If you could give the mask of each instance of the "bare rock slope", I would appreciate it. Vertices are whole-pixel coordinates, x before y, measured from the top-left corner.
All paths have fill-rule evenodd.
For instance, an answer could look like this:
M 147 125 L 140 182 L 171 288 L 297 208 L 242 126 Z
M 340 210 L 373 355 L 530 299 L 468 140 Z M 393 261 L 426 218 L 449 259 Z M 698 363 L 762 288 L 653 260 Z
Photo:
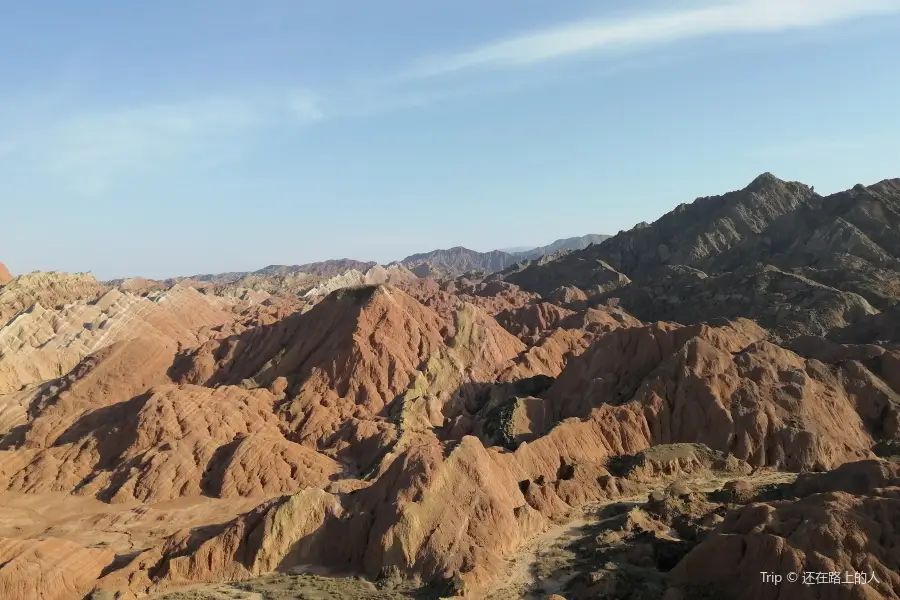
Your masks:
M 846 327 L 895 305 L 900 291 L 897 276 L 900 245 L 900 182 L 891 179 L 872 186 L 861 186 L 823 198 L 803 184 L 782 181 L 764 173 L 743 190 L 681 205 L 652 224 L 642 224 L 586 249 L 507 271 L 505 279 L 545 297 L 559 286 L 574 285 L 591 293 L 595 302 L 615 301 L 644 321 L 667 320 L 692 324 L 715 317 L 756 319 L 779 341 L 806 334 L 823 335 L 834 329 Z

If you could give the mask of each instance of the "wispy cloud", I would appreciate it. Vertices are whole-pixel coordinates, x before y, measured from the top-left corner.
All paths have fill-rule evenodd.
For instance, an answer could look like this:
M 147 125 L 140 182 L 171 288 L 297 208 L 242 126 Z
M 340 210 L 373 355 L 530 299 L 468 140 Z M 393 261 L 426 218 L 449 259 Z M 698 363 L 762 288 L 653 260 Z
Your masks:
M 298 89 L 291 91 L 288 95 L 287 106 L 294 116 L 300 123 L 305 124 L 311 123 L 322 120 L 326 116 L 323 109 L 321 97 L 309 90 Z
M 303 126 L 322 119 L 325 115 L 316 96 L 301 89 L 286 94 L 238 98 L 209 98 L 169 104 L 153 104 L 77 114 L 52 120 L 38 129 L 19 131 L 18 135 L 0 143 L 0 159 L 7 161 L 23 161 L 48 176 L 56 178 L 75 191 L 89 195 L 101 194 L 118 181 L 132 176 L 150 174 L 184 162 L 202 165 L 218 162 L 240 148 L 246 135 L 264 127 L 283 124 Z
M 186 157 L 203 157 L 211 141 L 239 132 L 256 124 L 259 118 L 249 106 L 234 101 L 211 101 L 175 105 L 142 107 L 81 116 L 60 123 L 45 133 L 46 138 L 43 144 L 48 167 L 53 174 L 70 179 L 85 193 L 100 193 L 119 176 L 142 174 Z
M 618 51 L 665 44 L 688 39 L 724 34 L 761 33 L 815 28 L 861 17 L 900 12 L 900 0 L 721 0 L 698 8 L 639 14 L 614 19 L 582 21 L 496 41 L 468 50 L 453 54 L 429 57 L 416 63 L 407 75 L 414 77 L 427 77 L 477 69 L 505 69 L 525 66 L 579 54 Z

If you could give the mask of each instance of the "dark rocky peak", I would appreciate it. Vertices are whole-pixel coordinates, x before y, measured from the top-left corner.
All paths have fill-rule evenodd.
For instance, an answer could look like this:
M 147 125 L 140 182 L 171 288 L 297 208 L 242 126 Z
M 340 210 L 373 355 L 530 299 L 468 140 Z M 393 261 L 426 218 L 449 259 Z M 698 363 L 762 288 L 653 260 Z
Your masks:
M 756 191 L 770 189 L 786 183 L 785 181 L 775 176 L 769 172 L 765 172 L 754 179 L 745 189 L 747 191 Z
M 900 198 L 900 178 L 893 179 L 886 179 L 874 185 L 869 188 L 873 193 L 889 195 Z
M 601 243 L 545 264 L 529 265 L 527 276 L 522 268 L 515 269 L 519 274 L 510 273 L 509 279 L 527 290 L 543 294 L 552 283 L 551 290 L 562 285 L 574 285 L 586 290 L 598 282 L 607 285 L 610 273 L 615 275 L 617 284 L 626 279 L 644 282 L 665 265 L 682 265 L 706 271 L 711 268 L 718 257 L 747 240 L 756 237 L 781 216 L 793 213 L 803 207 L 818 205 L 822 200 L 810 187 L 800 183 L 784 181 L 766 172 L 744 188 L 718 196 L 702 197 L 689 204 L 682 204 L 651 224 L 641 223 Z
M 683 264 L 702 268 L 712 258 L 732 247 L 748 236 L 757 234 L 778 217 L 807 204 L 816 197 L 811 188 L 803 184 L 783 181 L 768 172 L 756 178 L 744 189 L 717 196 L 699 198 L 690 204 L 682 204 L 651 224 L 642 223 L 592 249 L 596 258 L 604 260 L 614 268 L 628 275 L 648 271 L 665 264 Z
M 731 196 L 736 197 L 740 195 L 749 196 L 758 200 L 778 196 L 798 194 L 810 196 L 810 197 L 815 195 L 813 188 L 802 183 L 783 180 L 768 172 L 758 176 L 739 192 L 734 192 L 731 194 L 726 194 L 725 197 Z

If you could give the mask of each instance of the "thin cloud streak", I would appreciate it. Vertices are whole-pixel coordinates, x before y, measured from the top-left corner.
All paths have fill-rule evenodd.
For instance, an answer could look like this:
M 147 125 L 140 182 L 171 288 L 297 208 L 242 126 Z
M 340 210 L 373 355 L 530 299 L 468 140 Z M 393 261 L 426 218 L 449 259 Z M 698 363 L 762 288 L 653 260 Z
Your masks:
M 219 163 L 240 152 L 245 136 L 266 127 L 286 124 L 301 128 L 326 117 L 317 97 L 298 88 L 286 94 L 236 98 L 208 98 L 169 104 L 154 104 L 78 114 L 51 120 L 41 128 L 22 131 L 7 141 L 0 140 L 0 158 L 5 162 L 18 161 L 60 181 L 75 192 L 90 196 L 101 194 L 119 181 L 138 175 L 152 174 L 186 161 L 204 165 Z
M 693 9 L 650 14 L 646 13 L 613 20 L 579 22 L 498 41 L 456 54 L 430 57 L 418 62 L 406 75 L 412 78 L 430 77 L 477 69 L 510 69 L 590 52 L 619 51 L 671 43 L 688 39 L 725 34 L 767 33 L 820 27 L 858 18 L 900 12 L 900 0 L 731 0 Z
M 288 108 L 293 114 L 299 124 L 308 124 L 323 120 L 326 116 L 323 109 L 322 99 L 316 94 L 308 90 L 299 89 L 289 93 L 287 104 Z
M 77 117 L 59 124 L 47 134 L 54 144 L 48 150 L 48 165 L 54 174 L 77 180 L 80 191 L 88 193 L 99 193 L 119 175 L 141 173 L 201 149 L 203 141 L 218 134 L 240 131 L 255 124 L 256 116 L 247 106 L 233 102 L 199 102 L 190 104 L 169 106 L 152 106 Z

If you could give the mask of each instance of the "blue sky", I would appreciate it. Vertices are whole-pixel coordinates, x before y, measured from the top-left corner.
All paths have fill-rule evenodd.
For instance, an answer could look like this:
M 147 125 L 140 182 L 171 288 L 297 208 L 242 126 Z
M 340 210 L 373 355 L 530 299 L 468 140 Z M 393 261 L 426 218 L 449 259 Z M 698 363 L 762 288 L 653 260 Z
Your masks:
M 900 0 L 566 0 L 341 1 L 329 0 L 161 0 L 150 2 L 0 0 L 0 219 L 0 260 L 19 273 L 34 270 L 92 271 L 100 278 L 140 275 L 153 277 L 247 269 L 344 257 L 386 262 L 416 252 L 458 245 L 479 249 L 547 243 L 559 237 L 618 231 L 656 218 L 683 201 L 740 188 L 764 170 L 829 192 L 900 175 Z

